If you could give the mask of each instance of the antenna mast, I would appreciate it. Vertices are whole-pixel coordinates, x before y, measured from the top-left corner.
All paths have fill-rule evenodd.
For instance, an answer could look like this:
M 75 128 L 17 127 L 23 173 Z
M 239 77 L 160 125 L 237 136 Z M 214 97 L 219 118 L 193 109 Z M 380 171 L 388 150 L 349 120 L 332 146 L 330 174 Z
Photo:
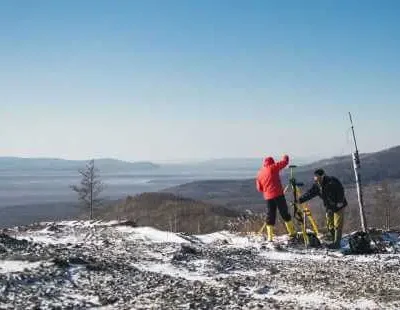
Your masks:
M 352 119 L 351 113 L 349 111 L 349 115 L 351 126 L 355 147 L 355 151 L 352 155 L 354 171 L 356 180 L 358 199 L 360 212 L 361 224 L 363 232 L 367 232 L 366 216 L 365 218 L 363 197 L 361 185 L 360 168 L 360 162 L 358 149 L 355 135 L 353 122 Z

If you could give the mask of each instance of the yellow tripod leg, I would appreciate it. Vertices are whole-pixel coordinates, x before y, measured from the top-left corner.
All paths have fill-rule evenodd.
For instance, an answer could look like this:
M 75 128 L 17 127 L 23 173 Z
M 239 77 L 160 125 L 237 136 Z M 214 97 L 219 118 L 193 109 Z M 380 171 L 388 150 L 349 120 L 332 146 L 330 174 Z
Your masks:
M 267 226 L 267 225 L 268 224 L 264 223 L 261 228 L 258 232 L 258 234 L 263 234 L 264 230 L 266 230 Z
M 306 227 L 303 223 L 302 226 L 302 232 L 305 245 L 308 246 L 309 244 L 309 239 L 306 229 Z
M 304 242 L 307 247 L 309 243 L 309 239 L 306 228 L 306 218 L 308 217 L 304 209 L 303 208 L 299 208 L 300 206 L 299 204 L 298 207 L 298 212 L 299 210 L 302 214 L 302 218 L 303 220 L 301 224 L 301 229 L 303 237 Z M 296 186 L 296 202 L 301 195 L 301 194 L 300 190 L 298 186 Z M 310 210 L 308 210 L 310 214 L 311 214 Z
M 308 218 L 312 227 L 313 231 L 318 235 L 318 227 L 311 213 L 311 211 L 306 204 L 303 204 L 301 205 L 304 213 Z
M 319 234 L 318 227 L 316 223 L 316 222 L 311 214 L 311 213 L 308 207 L 306 206 L 304 207 L 303 207 L 305 211 L 306 212 L 310 214 L 308 215 L 307 215 L 311 225 L 314 232 L 318 237 Z
M 283 190 L 285 194 L 288 189 L 290 184 L 294 194 L 295 198 L 294 204 L 295 203 L 297 208 L 297 212 L 302 215 L 302 220 L 300 224 L 303 237 L 306 248 L 309 244 L 309 239 L 306 228 L 307 226 L 306 220 L 308 218 L 311 224 L 312 228 L 314 232 L 317 236 L 319 235 L 318 231 L 318 227 L 311 213 L 311 210 L 309 209 L 307 204 L 297 204 L 297 202 L 301 194 L 300 188 L 297 186 L 295 182 L 289 182 L 291 183 Z M 292 181 L 293 179 L 294 174 L 292 169 L 296 166 L 292 166 L 290 172 L 290 177 Z
M 307 216 L 309 220 L 311 225 L 314 232 L 318 237 L 319 233 L 318 227 L 315 220 L 312 215 L 311 211 L 306 203 L 302 204 L 301 206 L 303 210 L 303 213 Z M 301 192 L 300 189 L 297 189 L 297 192 L 299 196 L 301 196 Z

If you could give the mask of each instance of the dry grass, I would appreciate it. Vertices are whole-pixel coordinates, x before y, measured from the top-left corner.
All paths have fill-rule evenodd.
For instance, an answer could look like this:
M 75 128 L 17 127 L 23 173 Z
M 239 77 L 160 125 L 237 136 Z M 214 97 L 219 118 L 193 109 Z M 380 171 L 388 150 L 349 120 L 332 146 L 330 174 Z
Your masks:
M 102 211 L 99 218 L 108 219 L 127 219 L 141 226 L 148 225 L 165 230 L 192 233 L 207 233 L 227 229 L 241 233 L 257 233 L 265 222 L 265 202 L 258 198 L 258 206 L 255 211 L 247 211 L 252 209 L 252 204 L 244 201 L 239 205 L 231 206 L 228 201 L 227 206 L 222 206 L 209 201 L 200 201 L 179 196 L 169 193 L 144 193 L 133 197 L 129 196 L 125 200 Z M 400 226 L 400 182 L 387 184 L 388 189 L 384 195 L 377 194 L 377 188 L 382 184 L 370 184 L 364 188 L 365 196 L 365 209 L 369 227 L 385 228 L 386 224 L 385 210 L 390 209 L 390 224 L 392 229 Z M 349 202 L 345 215 L 344 232 L 347 233 L 360 229 L 360 218 L 355 187 L 348 187 L 345 192 Z M 308 203 L 321 233 L 326 232 L 325 223 L 325 210 L 320 199 L 316 198 Z M 278 214 L 275 229 L 277 235 L 287 233 L 282 220 Z M 287 198 L 288 204 L 291 200 L 288 194 Z M 240 192 L 236 192 L 236 197 L 240 196 Z M 291 215 L 292 210 L 290 206 Z
M 129 195 L 123 202 L 105 210 L 99 217 L 103 219 L 110 219 L 129 220 L 136 223 L 139 226 L 152 226 L 156 228 L 175 232 L 198 233 L 207 233 L 227 229 L 230 221 L 239 216 L 239 213 L 220 206 L 181 197 L 166 193 L 143 193 L 133 197 Z

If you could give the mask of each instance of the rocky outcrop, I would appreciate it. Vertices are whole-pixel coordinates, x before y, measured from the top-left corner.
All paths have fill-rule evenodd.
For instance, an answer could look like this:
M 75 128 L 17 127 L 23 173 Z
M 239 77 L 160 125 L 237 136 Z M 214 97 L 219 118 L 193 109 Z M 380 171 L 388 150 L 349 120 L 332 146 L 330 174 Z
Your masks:
M 397 284 L 400 280 L 400 254 L 335 257 L 329 256 L 322 250 L 299 250 L 291 252 L 277 252 L 269 250 L 262 250 L 258 239 L 254 237 L 242 237 L 224 232 L 200 236 L 189 236 L 160 231 L 147 227 L 132 227 L 116 223 L 86 222 L 62 222 L 54 224 L 42 224 L 4 231 L 0 236 L 0 303 L 2 309 L 86 309 L 105 306 L 109 309 L 311 309 L 374 309 L 400 308 L 400 289 Z

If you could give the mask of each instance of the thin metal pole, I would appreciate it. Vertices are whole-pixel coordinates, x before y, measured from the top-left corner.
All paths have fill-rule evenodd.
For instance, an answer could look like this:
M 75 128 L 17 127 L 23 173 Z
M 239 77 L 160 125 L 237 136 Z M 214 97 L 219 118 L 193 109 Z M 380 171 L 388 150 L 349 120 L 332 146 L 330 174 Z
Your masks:
M 350 111 L 349 114 L 353 136 L 355 147 L 355 152 L 352 154 L 354 171 L 356 180 L 358 198 L 359 204 L 360 214 L 361 224 L 363 232 L 367 232 L 367 226 L 366 219 L 364 211 L 364 206 L 362 189 L 361 184 L 361 178 L 359 168 L 360 170 L 360 162 L 359 155 L 353 123 Z

